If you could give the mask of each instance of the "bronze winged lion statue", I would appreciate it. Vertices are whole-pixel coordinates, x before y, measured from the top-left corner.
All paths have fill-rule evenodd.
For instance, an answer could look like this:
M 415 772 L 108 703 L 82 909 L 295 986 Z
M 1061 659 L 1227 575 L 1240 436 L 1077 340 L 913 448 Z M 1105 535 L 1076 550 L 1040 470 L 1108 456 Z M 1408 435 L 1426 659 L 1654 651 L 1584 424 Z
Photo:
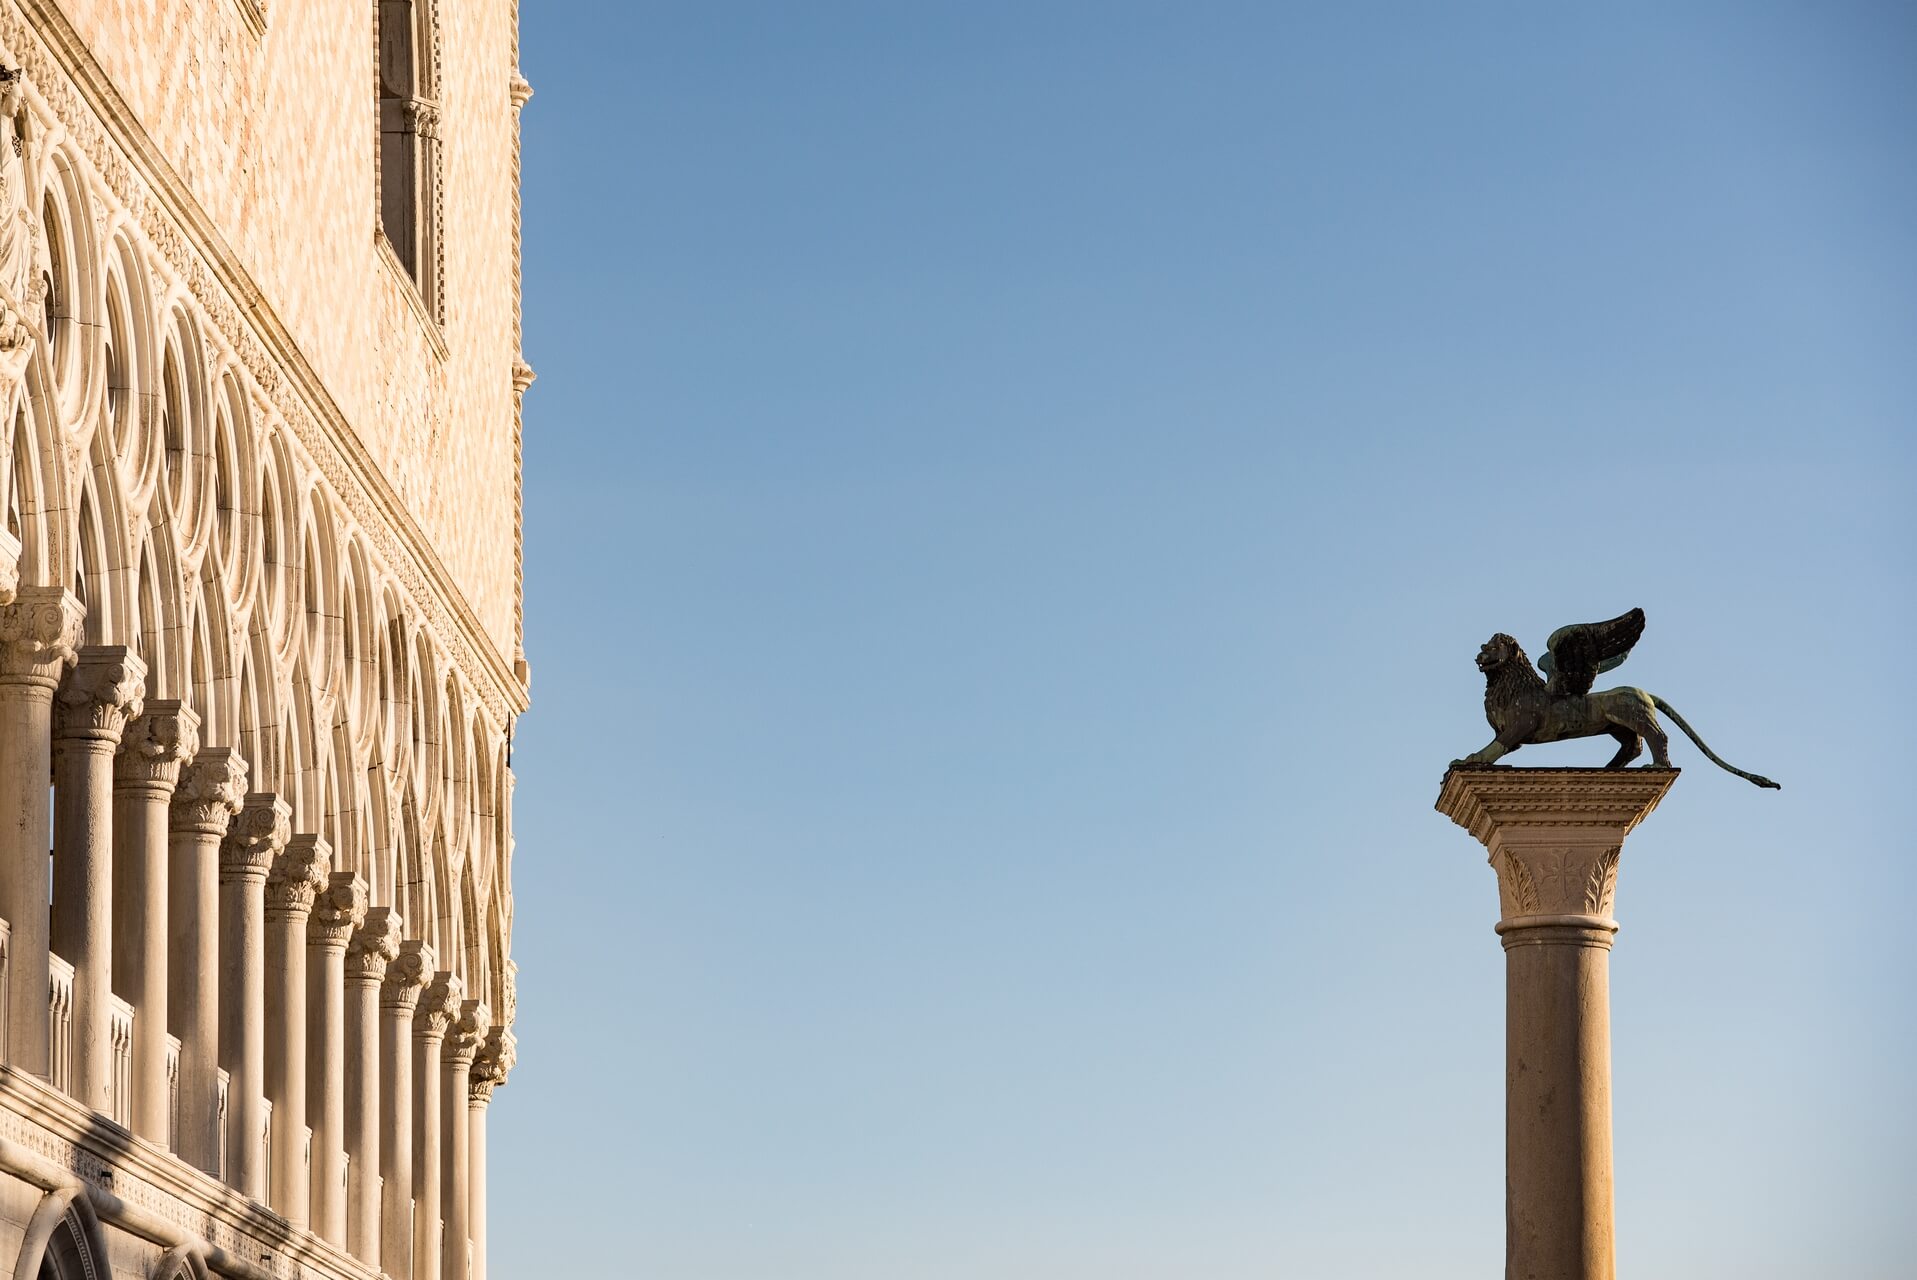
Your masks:
M 1713 763 L 1763 788 L 1780 789 L 1779 783 L 1734 767 L 1715 754 L 1675 709 L 1659 697 L 1629 686 L 1590 692 L 1596 676 L 1621 664 L 1643 632 L 1646 617 L 1640 608 L 1608 621 L 1562 627 L 1549 636 L 1539 675 L 1514 637 L 1499 633 L 1481 647 L 1476 663 L 1486 677 L 1485 714 L 1496 735 L 1490 744 L 1453 765 L 1488 765 L 1524 745 L 1608 734 L 1621 744 L 1605 768 L 1621 769 L 1640 754 L 1646 739 L 1650 743 L 1653 767 L 1670 767 L 1668 740 L 1654 713 L 1665 713 Z

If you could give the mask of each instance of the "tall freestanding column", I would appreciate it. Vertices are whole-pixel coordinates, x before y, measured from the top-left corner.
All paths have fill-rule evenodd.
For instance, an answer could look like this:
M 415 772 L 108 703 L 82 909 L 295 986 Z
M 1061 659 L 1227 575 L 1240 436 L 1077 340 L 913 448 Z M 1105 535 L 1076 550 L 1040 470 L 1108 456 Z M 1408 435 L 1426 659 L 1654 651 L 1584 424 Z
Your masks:
M 344 961 L 350 935 L 364 921 L 367 889 L 365 881 L 352 872 L 334 872 L 318 897 L 308 923 L 307 1006 L 308 1022 L 307 1113 L 312 1132 L 312 1228 L 336 1247 L 346 1247 L 345 1124 L 345 992 Z
M 266 1093 L 271 1102 L 271 1203 L 293 1226 L 307 1226 L 311 1201 L 307 1159 L 307 1008 L 306 936 L 308 919 L 318 892 L 326 883 L 330 867 L 330 847 L 314 834 L 293 835 L 270 869 L 266 889 Z
M 149 700 L 124 732 L 114 768 L 112 949 L 113 989 L 134 1006 L 132 1129 L 140 1136 L 163 1147 L 169 1143 L 172 1112 L 166 1071 L 170 1017 L 168 997 L 169 883 L 169 807 L 183 766 L 198 749 L 198 715 L 178 700 Z M 185 1088 L 183 1060 L 181 1086 L 183 1103 Z
M 83 1105 L 102 1114 L 111 1114 L 113 1069 L 110 1030 L 112 962 L 113 763 L 126 723 L 142 712 L 145 664 L 125 646 L 89 646 L 79 649 L 76 665 L 56 692 L 53 737 L 54 826 L 50 947 L 74 966 L 72 1095 Z
M 444 1223 L 441 1280 L 470 1280 L 470 1153 L 469 1126 L 471 1070 L 476 1056 L 490 1028 L 490 1010 L 483 1000 L 469 999 L 462 1002 L 443 1045 L 441 1065 L 442 1147 L 441 1197 Z
M 269 871 L 290 838 L 290 807 L 274 793 L 249 793 L 220 848 L 220 1052 L 222 1065 L 229 1074 L 227 1182 L 256 1202 L 268 1200 L 268 1180 L 263 1147 L 265 1112 L 265 887 Z
M 178 1155 L 195 1166 L 217 1177 L 225 1165 L 220 1139 L 217 1074 L 221 1063 L 220 1024 L 220 847 L 245 798 L 246 764 L 231 748 L 202 748 L 182 771 L 170 805 L 168 894 L 167 1015 L 170 1031 L 180 1039 Z
M 368 908 L 362 925 L 351 935 L 345 959 L 345 1140 L 348 1157 L 347 1249 L 376 1272 L 381 1269 L 381 1230 L 380 1219 L 382 1102 L 380 1036 L 380 991 L 390 963 L 398 955 L 402 920 L 392 908 Z
M 1499 883 L 1501 918 L 1497 926 L 1507 957 L 1507 1277 L 1511 1280 L 1611 1280 L 1615 1277 L 1608 975 L 1608 956 L 1618 926 L 1612 914 L 1621 845 L 1627 833 L 1655 808 L 1678 774 L 1676 769 L 1525 769 L 1465 766 L 1448 772 L 1436 807 L 1485 844 Z
M 471 1280 L 486 1280 L 487 1170 L 486 1121 L 494 1089 L 505 1083 L 516 1058 L 516 1041 L 508 1028 L 498 1025 L 490 1033 L 474 1062 L 469 1089 L 468 1140 L 469 1228 L 471 1240 Z
M 394 1280 L 431 1279 L 413 1266 L 414 1223 L 413 1022 L 417 1000 L 433 975 L 435 959 L 431 946 L 415 939 L 401 943 L 397 957 L 388 965 L 380 990 L 380 1171 L 383 1179 L 381 1221 L 381 1267 Z
M 463 981 L 449 971 L 439 971 L 420 997 L 414 1016 L 413 1077 L 414 1213 L 413 1280 L 433 1280 L 441 1275 L 443 1202 L 442 1195 L 441 1061 L 442 1040 L 457 1016 L 463 995 Z
M 49 981 L 48 784 L 50 773 L 52 699 L 64 671 L 74 663 L 84 610 L 73 593 L 57 588 L 23 587 L 11 603 L 0 607 L 0 916 L 9 922 L 7 1060 L 18 1069 L 45 1077 L 50 1073 L 48 998 Z

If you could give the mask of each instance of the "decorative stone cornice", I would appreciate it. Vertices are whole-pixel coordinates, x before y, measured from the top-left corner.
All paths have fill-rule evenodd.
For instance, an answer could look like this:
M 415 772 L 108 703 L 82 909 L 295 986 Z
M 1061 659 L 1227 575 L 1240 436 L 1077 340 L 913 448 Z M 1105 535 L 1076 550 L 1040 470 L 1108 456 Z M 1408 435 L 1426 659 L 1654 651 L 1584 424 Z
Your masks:
M 381 1004 L 384 1009 L 412 1012 L 422 991 L 433 977 L 435 958 L 431 945 L 421 940 L 407 940 L 399 944 L 397 953 L 386 967 L 381 986 Z
M 414 1012 L 414 1033 L 417 1038 L 437 1040 L 443 1037 L 458 1015 L 464 994 L 462 980 L 452 972 L 443 970 L 436 973 L 431 982 L 422 993 Z
M 129 723 L 122 735 L 114 766 L 115 790 L 144 792 L 164 798 L 174 792 L 184 764 L 193 759 L 198 750 L 198 714 L 178 699 L 147 700 L 140 715 Z
M 1608 945 L 1603 939 L 1618 929 L 1613 913 L 1620 850 L 1626 835 L 1654 809 L 1677 777 L 1677 769 L 1523 769 L 1500 767 L 1454 767 L 1447 775 L 1436 807 L 1484 844 L 1499 882 L 1501 917 L 1498 929 L 1512 946 L 1514 930 L 1572 930 L 1584 941 Z
M 353 872 L 340 871 L 331 873 L 324 889 L 316 896 L 311 916 L 308 921 L 308 941 L 310 945 L 342 949 L 347 946 L 352 935 L 363 923 L 367 910 L 368 889 L 365 880 Z
M 275 859 L 286 846 L 290 836 L 290 806 L 272 792 L 247 793 L 238 813 L 233 817 L 220 848 L 220 880 L 265 880 Z
M 402 922 L 398 912 L 390 907 L 369 907 L 364 913 L 363 920 L 349 938 L 346 956 L 346 974 L 349 979 L 378 981 L 384 979 L 389 963 L 399 955 Z
M 19 588 L 12 602 L 0 607 L 0 683 L 28 683 L 50 689 L 56 687 L 64 670 L 75 663 L 85 610 L 77 597 L 63 588 L 27 587 Z
M 169 822 L 171 831 L 212 836 L 225 835 L 234 816 L 240 812 L 245 794 L 247 763 L 230 747 L 198 749 L 190 764 L 183 766 L 171 799 Z
M 53 737 L 56 741 L 96 742 L 117 745 L 128 721 L 138 717 L 143 709 L 146 670 L 144 662 L 126 646 L 85 646 L 78 650 L 76 662 L 57 689 L 54 700 Z
M 516 1039 L 507 1027 L 494 1025 L 476 1056 L 471 1070 L 469 1096 L 471 1105 L 482 1108 L 490 1103 L 494 1089 L 505 1083 L 516 1061 Z
M 304 920 L 312 910 L 317 895 L 326 886 L 330 867 L 331 851 L 327 842 L 317 834 L 301 833 L 290 837 L 283 850 L 271 861 L 266 886 L 266 909 L 269 917 Z
M 483 1043 L 491 1026 L 490 1010 L 483 1000 L 469 999 L 460 1003 L 456 1017 L 449 1026 L 442 1051 L 442 1064 L 470 1066 Z

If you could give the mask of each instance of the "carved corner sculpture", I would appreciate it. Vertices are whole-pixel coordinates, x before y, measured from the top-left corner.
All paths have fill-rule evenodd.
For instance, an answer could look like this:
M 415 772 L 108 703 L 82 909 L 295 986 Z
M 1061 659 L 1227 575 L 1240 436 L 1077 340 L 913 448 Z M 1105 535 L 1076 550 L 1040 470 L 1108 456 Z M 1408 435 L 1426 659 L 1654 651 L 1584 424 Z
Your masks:
M 1496 737 L 1488 746 L 1454 763 L 1453 767 L 1487 766 L 1523 746 L 1600 735 L 1615 737 L 1621 746 L 1605 767 L 1619 770 L 1639 756 L 1647 739 L 1652 751 L 1651 767 L 1669 768 L 1668 739 L 1654 713 L 1665 713 L 1713 763 L 1763 788 L 1780 789 L 1779 783 L 1734 767 L 1715 754 L 1674 708 L 1657 696 L 1629 686 L 1590 692 L 1596 676 L 1621 664 L 1643 632 L 1646 615 L 1636 607 L 1620 617 L 1604 622 L 1561 627 L 1548 638 L 1541 676 L 1514 638 L 1500 632 L 1481 648 L 1476 664 L 1486 677 L 1485 710 Z

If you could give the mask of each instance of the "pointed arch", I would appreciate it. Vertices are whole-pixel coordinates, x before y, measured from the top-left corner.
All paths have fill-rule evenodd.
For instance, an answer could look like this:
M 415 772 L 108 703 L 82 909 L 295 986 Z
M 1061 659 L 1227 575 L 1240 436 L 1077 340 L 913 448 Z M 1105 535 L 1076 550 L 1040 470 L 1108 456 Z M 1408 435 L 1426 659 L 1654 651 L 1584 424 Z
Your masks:
M 109 1275 L 109 1264 L 103 1235 L 94 1209 L 82 1189 L 76 1186 L 54 1189 L 42 1197 L 29 1220 L 13 1272 L 13 1280 L 92 1280 Z

